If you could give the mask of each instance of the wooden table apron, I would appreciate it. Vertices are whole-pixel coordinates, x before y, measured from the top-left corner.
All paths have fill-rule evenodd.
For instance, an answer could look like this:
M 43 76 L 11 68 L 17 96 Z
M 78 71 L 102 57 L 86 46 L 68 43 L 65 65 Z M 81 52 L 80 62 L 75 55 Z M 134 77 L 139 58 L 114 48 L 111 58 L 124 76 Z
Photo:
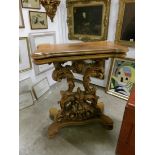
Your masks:
M 96 90 L 90 83 L 90 77 L 93 76 L 104 77 L 104 64 L 105 59 L 117 57 L 125 57 L 128 48 L 114 44 L 113 42 L 100 41 L 98 42 L 77 43 L 71 44 L 61 44 L 51 45 L 47 44 L 38 46 L 37 50 L 31 56 L 34 63 L 39 65 L 44 64 L 48 64 L 53 63 L 55 68 L 53 72 L 52 77 L 54 80 L 59 82 L 66 77 L 69 88 L 65 91 L 61 91 L 61 99 L 58 103 L 60 104 L 60 109 L 51 108 L 49 111 L 50 113 L 50 117 L 55 121 L 48 127 L 48 135 L 50 139 L 57 134 L 62 127 L 73 125 L 81 125 L 96 122 L 100 122 L 105 128 L 109 130 L 113 129 L 113 122 L 111 118 L 103 114 L 104 107 L 103 103 L 98 103 L 99 98 L 96 94 Z M 77 63 L 84 60 L 93 60 L 94 62 L 91 67 L 87 67 L 84 71 L 83 82 L 84 90 L 78 87 L 76 91 L 73 91 L 75 85 L 74 80 L 74 76 L 72 72 L 76 67 L 73 65 L 64 65 L 65 62 L 70 61 Z M 79 64 L 79 69 L 81 69 Z

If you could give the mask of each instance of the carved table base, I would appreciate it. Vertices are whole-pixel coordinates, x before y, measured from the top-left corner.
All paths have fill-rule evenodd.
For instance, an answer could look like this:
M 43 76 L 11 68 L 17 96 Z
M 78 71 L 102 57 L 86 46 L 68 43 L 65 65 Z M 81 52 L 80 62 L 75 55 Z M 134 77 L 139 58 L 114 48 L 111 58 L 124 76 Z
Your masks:
M 74 69 L 74 66 L 70 66 L 68 65 L 64 66 L 63 63 L 54 63 L 55 69 L 52 76 L 54 80 L 59 81 L 61 81 L 61 79 L 66 78 L 68 83 L 68 90 L 66 91 L 61 91 L 61 100 L 57 103 L 59 103 L 61 108 L 60 110 L 54 109 L 50 109 L 50 117 L 54 119 L 54 123 L 53 123 L 49 126 L 48 133 L 49 137 L 51 138 L 56 134 L 57 134 L 60 129 L 66 126 L 75 125 L 82 125 L 95 122 L 99 122 L 107 129 L 111 130 L 113 127 L 113 121 L 107 116 L 103 114 L 104 105 L 102 103 L 98 103 L 98 98 L 99 98 L 96 94 L 96 89 L 91 85 L 90 84 L 90 77 L 93 76 L 98 76 L 103 77 L 104 75 L 104 66 L 102 67 L 103 63 L 99 62 L 105 60 L 94 60 L 96 61 L 93 66 L 87 67 L 84 73 L 83 82 L 83 84 L 84 90 L 81 90 L 78 86 L 77 91 L 73 91 L 73 90 L 75 86 L 73 73 L 70 71 Z
M 49 138 L 53 138 L 60 130 L 62 128 L 68 126 L 86 125 L 86 124 L 98 122 L 102 124 L 104 128 L 106 128 L 108 130 L 112 130 L 113 128 L 113 123 L 112 119 L 107 116 L 103 114 L 99 117 L 81 121 L 73 121 L 65 120 L 67 121 L 58 122 L 57 123 L 56 118 L 59 112 L 59 110 L 55 108 L 51 108 L 49 112 L 50 114 L 50 118 L 55 121 L 55 122 L 50 125 L 48 129 L 48 136 Z M 102 103 L 98 103 L 97 105 L 102 112 L 104 109 L 104 104 Z

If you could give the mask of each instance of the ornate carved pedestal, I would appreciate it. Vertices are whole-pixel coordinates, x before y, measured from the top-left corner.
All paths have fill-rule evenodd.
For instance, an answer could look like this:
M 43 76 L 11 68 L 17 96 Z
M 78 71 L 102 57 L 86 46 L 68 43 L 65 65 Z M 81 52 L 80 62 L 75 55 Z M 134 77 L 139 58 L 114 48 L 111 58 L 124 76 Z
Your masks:
M 82 90 L 78 87 L 76 91 L 73 91 L 73 90 L 75 86 L 73 73 L 70 71 L 74 69 L 74 66 L 62 66 L 63 63 L 54 63 L 55 69 L 52 76 L 54 80 L 59 81 L 62 79 L 66 78 L 68 83 L 68 90 L 64 91 L 61 91 L 61 99 L 59 103 L 61 108 L 60 110 L 54 109 L 50 109 L 50 114 L 51 118 L 54 118 L 54 123 L 51 124 L 48 130 L 48 134 L 50 138 L 52 137 L 63 127 L 71 125 L 81 125 L 94 122 L 99 122 L 103 124 L 105 128 L 110 129 L 114 128 L 113 127 L 113 122 L 109 117 L 102 114 L 103 110 L 103 103 L 98 103 L 98 98 L 100 98 L 96 95 L 96 91 L 94 87 L 90 85 L 90 76 L 98 76 L 103 77 L 104 75 L 102 63 L 105 60 L 96 60 L 96 65 L 89 67 L 85 70 L 85 73 L 83 79 L 83 84 L 84 90 Z
M 61 99 L 59 102 L 60 106 L 60 110 L 54 109 L 55 108 L 50 109 L 50 117 L 55 121 L 48 127 L 48 132 L 49 138 L 51 138 L 58 133 L 60 129 L 66 126 L 75 125 L 81 125 L 90 123 L 97 122 L 101 123 L 106 129 L 111 130 L 113 127 L 113 123 L 112 119 L 107 116 L 103 114 L 104 107 L 103 103 L 98 103 L 98 98 L 99 98 L 96 94 L 96 90 L 90 83 L 90 76 L 102 78 L 104 77 L 104 63 L 105 59 L 113 57 L 124 57 L 127 51 L 128 51 L 126 47 L 123 47 L 110 42 L 100 41 L 102 42 L 92 42 L 71 44 L 49 45 L 40 45 L 37 50 L 32 55 L 33 60 L 35 64 L 42 64 L 53 63 L 55 68 L 53 72 L 52 78 L 56 81 L 60 81 L 65 78 L 67 79 L 68 87 L 67 91 L 61 91 Z M 77 64 L 82 60 L 92 60 L 95 62 L 91 65 L 82 70 L 83 74 L 84 74 L 83 79 L 83 89 L 78 87 L 76 91 L 75 88 L 74 77 L 72 71 L 79 69 Z M 63 64 L 68 61 L 72 61 L 72 65 L 65 65 Z

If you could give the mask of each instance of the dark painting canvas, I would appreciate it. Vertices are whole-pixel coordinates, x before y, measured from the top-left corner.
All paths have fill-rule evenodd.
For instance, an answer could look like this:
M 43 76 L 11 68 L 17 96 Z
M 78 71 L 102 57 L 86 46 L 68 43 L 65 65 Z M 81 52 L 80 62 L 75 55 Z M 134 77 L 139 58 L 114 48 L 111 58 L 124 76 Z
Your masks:
M 126 3 L 124 13 L 122 28 L 121 35 L 121 40 L 131 41 L 135 41 L 135 3 Z
M 99 6 L 89 6 L 75 7 L 73 8 L 74 14 L 74 34 L 92 35 L 96 35 L 100 36 L 102 31 L 102 26 L 101 28 L 102 22 L 102 18 L 103 6 L 101 5 L 97 5 Z

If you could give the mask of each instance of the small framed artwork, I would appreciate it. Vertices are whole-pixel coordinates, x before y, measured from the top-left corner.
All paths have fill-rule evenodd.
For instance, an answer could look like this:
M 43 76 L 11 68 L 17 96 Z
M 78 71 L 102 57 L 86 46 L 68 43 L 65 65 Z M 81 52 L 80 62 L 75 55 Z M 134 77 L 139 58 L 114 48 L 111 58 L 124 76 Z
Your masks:
M 45 78 L 43 79 L 37 83 L 32 87 L 33 92 L 36 98 L 37 99 L 38 99 L 47 92 L 50 88 L 49 83 L 47 78 Z
M 48 29 L 48 25 L 47 16 L 46 12 L 31 11 L 29 11 L 29 17 L 31 28 L 32 30 L 37 29 Z
M 135 82 L 135 60 L 130 58 L 115 58 L 112 60 L 111 67 L 109 74 L 109 77 L 106 89 L 106 92 L 110 94 L 126 100 L 128 100 L 132 87 Z
M 20 37 L 19 40 L 19 71 L 20 73 L 23 72 L 27 71 L 32 69 L 32 66 L 30 58 L 30 50 L 29 46 L 28 39 L 27 37 Z
M 25 27 L 23 17 L 21 5 L 20 0 L 19 3 L 19 28 L 24 28 Z
M 120 0 L 119 7 L 119 11 L 117 23 L 117 27 L 116 31 L 115 42 L 123 45 L 130 46 L 134 46 L 135 42 L 135 0 Z
M 68 22 L 69 36 L 68 34 L 69 39 L 74 40 L 76 39 L 85 41 L 94 40 L 106 40 L 108 31 L 109 17 L 110 6 L 111 0 L 97 0 L 99 1 L 93 0 L 88 0 L 90 1 L 82 0 L 76 0 L 78 1 L 72 0 L 67 0 L 67 20 L 68 18 L 67 24 Z
M 37 46 L 40 44 L 55 44 L 56 42 L 56 35 L 55 31 L 48 31 L 50 32 L 36 33 L 30 33 L 29 35 L 29 39 L 32 53 L 33 52 L 36 50 L 37 50 Z M 49 65 L 48 64 L 40 65 L 35 65 L 34 63 L 34 70 L 36 75 L 38 75 L 50 69 L 50 70 L 54 67 L 53 64 Z
M 19 95 L 19 108 L 20 110 L 28 107 L 34 104 L 33 99 L 31 92 L 32 91 L 30 91 L 20 94 Z
M 21 0 L 22 6 L 24 8 L 36 9 L 40 9 L 40 0 Z

